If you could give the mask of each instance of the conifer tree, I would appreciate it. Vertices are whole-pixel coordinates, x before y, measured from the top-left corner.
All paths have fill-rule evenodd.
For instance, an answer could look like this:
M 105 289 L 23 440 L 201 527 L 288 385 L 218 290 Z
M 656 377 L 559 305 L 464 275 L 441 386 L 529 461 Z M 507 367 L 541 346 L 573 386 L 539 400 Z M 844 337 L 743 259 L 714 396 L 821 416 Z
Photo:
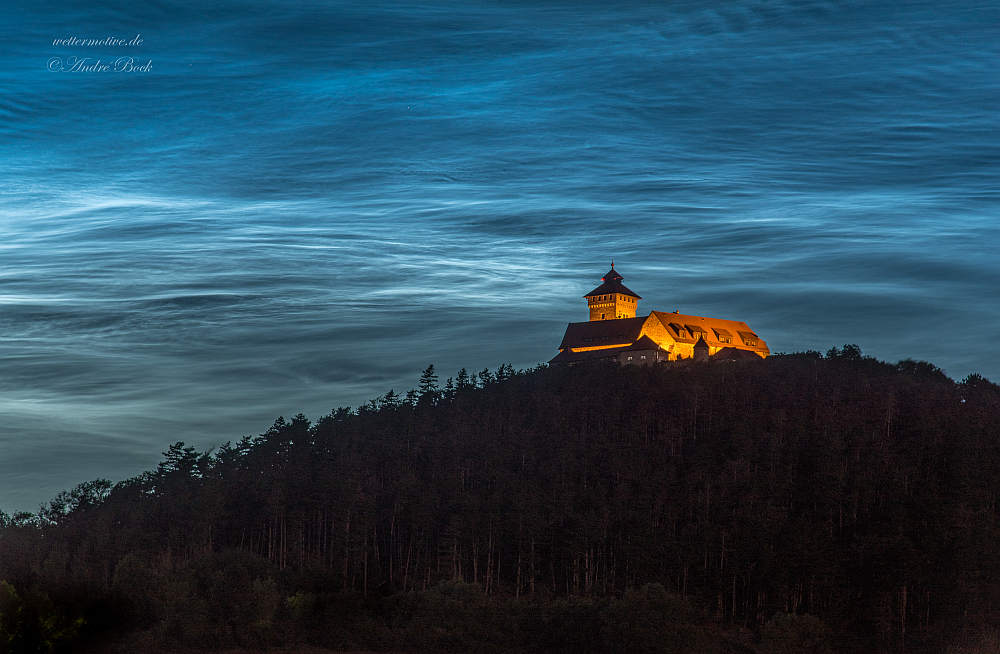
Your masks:
M 419 383 L 419 396 L 423 397 L 431 393 L 435 393 L 439 390 L 438 379 L 433 364 L 431 364 L 422 372 Z

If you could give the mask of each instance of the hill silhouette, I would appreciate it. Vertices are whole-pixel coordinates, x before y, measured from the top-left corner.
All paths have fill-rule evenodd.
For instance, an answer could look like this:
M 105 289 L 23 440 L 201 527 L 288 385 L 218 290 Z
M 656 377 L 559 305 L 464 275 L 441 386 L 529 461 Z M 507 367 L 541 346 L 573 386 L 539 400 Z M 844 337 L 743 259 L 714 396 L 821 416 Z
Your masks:
M 847 345 L 841 350 L 772 356 L 766 360 L 638 367 L 603 364 L 465 373 L 439 387 L 433 366 L 424 372 L 419 389 L 401 397 L 392 391 L 354 410 L 342 407 L 317 420 L 280 418 L 263 434 L 204 453 L 176 442 L 156 470 L 116 484 L 97 479 L 60 494 L 37 513 L 0 517 L 0 651 L 273 648 L 316 646 L 387 651 L 592 652 L 990 652 L 1000 620 L 1000 530 L 996 521 L 1000 478 L 1000 387 L 974 374 L 958 384 L 927 362 L 883 363 Z

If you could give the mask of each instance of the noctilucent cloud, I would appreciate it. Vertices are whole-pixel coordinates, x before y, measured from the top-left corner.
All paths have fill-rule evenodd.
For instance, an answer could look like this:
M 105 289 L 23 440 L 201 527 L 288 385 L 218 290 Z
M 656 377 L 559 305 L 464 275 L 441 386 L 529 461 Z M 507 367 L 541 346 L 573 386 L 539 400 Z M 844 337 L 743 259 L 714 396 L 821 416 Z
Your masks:
M 656 309 L 747 321 L 777 353 L 855 344 L 880 360 L 928 359 L 957 380 L 975 372 L 1000 380 L 1000 213 L 999 206 L 1000 7 L 995 3 L 700 0 L 696 2 L 335 2 L 63 2 L 5 7 L 0 144 L 0 509 L 31 511 L 58 491 L 99 476 L 118 481 L 155 466 L 171 442 L 182 441 L 202 449 L 264 431 L 278 415 L 319 417 L 332 409 L 415 387 L 421 370 L 432 362 L 444 378 L 461 368 L 531 367 L 554 356 L 566 322 L 588 319 L 583 298 L 615 259 L 627 285 L 641 295 L 640 314 Z

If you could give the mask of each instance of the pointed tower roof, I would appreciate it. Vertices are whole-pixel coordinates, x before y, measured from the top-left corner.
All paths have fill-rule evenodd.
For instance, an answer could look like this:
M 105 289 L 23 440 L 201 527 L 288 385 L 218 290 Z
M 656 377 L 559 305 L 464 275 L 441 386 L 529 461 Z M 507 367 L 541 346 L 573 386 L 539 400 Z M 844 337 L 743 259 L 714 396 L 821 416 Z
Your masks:
M 622 294 L 641 299 L 643 299 L 622 284 L 623 277 L 614 269 L 613 260 L 611 269 L 602 279 L 603 284 L 584 296 L 587 297 L 604 294 Z

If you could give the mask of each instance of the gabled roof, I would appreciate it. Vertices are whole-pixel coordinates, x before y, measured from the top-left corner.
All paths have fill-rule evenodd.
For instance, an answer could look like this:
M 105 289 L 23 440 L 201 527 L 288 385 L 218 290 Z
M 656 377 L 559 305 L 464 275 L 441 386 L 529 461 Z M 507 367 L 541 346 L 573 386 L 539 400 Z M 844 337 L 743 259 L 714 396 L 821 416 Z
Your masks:
M 626 349 L 629 351 L 634 350 L 654 350 L 669 351 L 651 339 L 649 336 L 644 335 Z
M 615 347 L 606 349 L 594 350 L 579 352 L 573 352 L 569 349 L 563 350 L 547 363 L 553 364 L 564 363 L 573 363 L 582 361 L 608 359 L 617 359 L 621 352 L 628 348 L 625 347 Z
M 604 283 L 583 297 L 589 297 L 594 295 L 609 294 L 622 294 L 641 299 L 643 299 L 622 284 L 623 277 L 615 270 L 612 263 L 612 269 L 601 278 Z
M 569 348 L 587 348 L 620 345 L 629 345 L 637 340 L 648 317 L 637 317 L 638 318 L 615 319 L 573 323 L 569 323 L 563 339 L 558 349 L 563 350 Z
M 655 316 L 669 333 L 679 342 L 691 343 L 700 338 L 704 338 L 708 346 L 718 348 L 734 347 L 768 355 L 769 350 L 765 342 L 754 334 L 746 322 L 711 318 L 706 317 L 654 311 L 649 316 Z M 724 343 L 718 340 L 719 335 L 731 336 L 735 333 L 740 335 L 743 342 Z M 677 331 L 681 327 L 693 333 L 694 338 L 685 338 L 684 335 L 678 336 Z M 756 345 L 752 346 L 745 344 L 748 340 L 752 342 L 756 340 Z
M 563 350 L 555 357 L 548 363 L 571 363 L 590 360 L 617 359 L 623 352 L 658 350 L 664 352 L 668 352 L 645 334 L 632 344 L 594 350 L 588 350 L 580 352 L 574 352 L 569 348 Z M 601 321 L 605 323 L 614 321 Z

